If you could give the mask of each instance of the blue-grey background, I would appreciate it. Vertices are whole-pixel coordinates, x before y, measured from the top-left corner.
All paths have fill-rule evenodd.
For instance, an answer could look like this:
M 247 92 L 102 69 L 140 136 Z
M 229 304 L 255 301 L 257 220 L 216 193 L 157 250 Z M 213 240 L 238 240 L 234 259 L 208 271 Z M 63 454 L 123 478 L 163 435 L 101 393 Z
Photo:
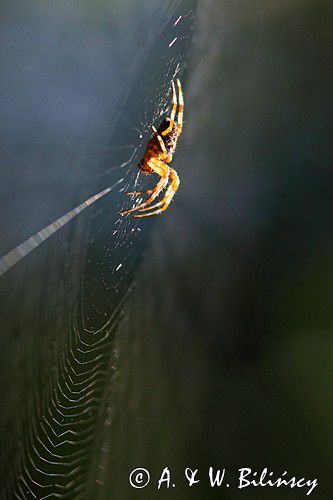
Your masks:
M 332 286 L 332 183 L 328 127 L 331 92 L 328 71 L 330 58 L 328 2 L 311 0 L 234 2 L 152 1 L 3 2 L 0 8 L 0 173 L 1 256 L 96 192 L 120 182 L 113 191 L 64 227 L 0 278 L 1 350 L 1 498 L 230 498 L 304 498 L 305 490 L 267 489 L 237 490 L 237 469 L 244 466 L 318 479 L 319 487 L 311 494 L 319 498 L 329 498 L 332 450 Z M 170 81 L 178 74 L 185 90 L 185 128 L 173 163 L 181 178 L 180 192 L 165 215 L 149 220 L 119 219 L 118 211 L 132 202 L 124 193 L 128 186 L 152 184 L 155 179 L 137 177 L 137 168 L 153 123 L 157 126 L 170 101 Z M 231 487 L 212 491 L 206 480 L 208 466 L 226 467 Z M 129 488 L 129 470 L 141 466 L 151 469 L 152 484 L 140 491 Z M 156 492 L 156 481 L 164 466 L 170 466 L 177 488 Z M 198 487 L 186 488 L 182 473 L 186 466 L 202 470 L 203 478 Z

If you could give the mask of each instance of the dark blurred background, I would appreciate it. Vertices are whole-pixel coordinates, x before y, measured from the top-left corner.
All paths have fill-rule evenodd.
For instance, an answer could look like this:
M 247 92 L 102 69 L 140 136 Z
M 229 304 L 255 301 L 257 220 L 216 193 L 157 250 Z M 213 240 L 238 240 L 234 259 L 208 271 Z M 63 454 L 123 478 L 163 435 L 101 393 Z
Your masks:
M 311 495 L 324 500 L 332 495 L 333 418 L 332 379 L 332 181 L 328 127 L 332 88 L 329 76 L 331 8 L 328 1 L 203 1 L 23 2 L 15 0 L 0 6 L 0 88 L 1 256 L 104 187 L 115 186 L 112 192 L 94 204 L 0 277 L 1 351 L 1 498 L 173 499 L 194 498 L 304 498 L 306 489 L 273 488 L 237 489 L 238 467 L 249 467 L 258 471 L 267 466 L 277 477 L 287 469 L 289 476 L 317 478 L 319 485 Z M 173 164 L 181 178 L 180 191 L 165 215 L 145 220 L 119 218 L 118 212 L 132 202 L 124 193 L 128 186 L 150 186 L 155 179 L 137 177 L 137 167 L 154 124 L 158 125 L 169 104 L 171 80 L 180 76 L 185 90 L 185 126 Z M 128 475 L 134 467 L 147 467 L 151 474 L 151 484 L 141 491 L 129 487 Z M 210 489 L 206 479 L 208 467 L 226 468 L 231 488 Z M 185 487 L 184 467 L 199 468 L 205 479 L 191 488 Z M 157 491 L 156 483 L 164 467 L 170 467 L 176 487 Z

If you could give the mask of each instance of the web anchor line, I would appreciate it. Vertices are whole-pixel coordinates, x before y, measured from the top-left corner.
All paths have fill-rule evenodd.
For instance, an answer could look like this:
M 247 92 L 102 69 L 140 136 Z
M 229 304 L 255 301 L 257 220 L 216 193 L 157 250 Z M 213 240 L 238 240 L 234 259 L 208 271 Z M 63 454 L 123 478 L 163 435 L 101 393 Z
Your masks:
M 94 195 L 53 222 L 23 242 L 0 258 L 0 276 L 4 274 L 16 264 L 66 224 L 73 219 L 88 207 L 107 194 L 115 187 L 123 181 L 123 179 L 119 179 L 113 186 L 109 187 Z

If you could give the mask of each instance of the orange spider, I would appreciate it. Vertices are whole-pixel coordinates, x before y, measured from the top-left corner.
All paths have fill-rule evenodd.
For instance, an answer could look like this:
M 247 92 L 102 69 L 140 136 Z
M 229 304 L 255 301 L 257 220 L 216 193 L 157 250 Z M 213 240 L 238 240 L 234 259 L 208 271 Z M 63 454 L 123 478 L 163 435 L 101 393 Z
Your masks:
M 167 209 L 179 186 L 180 182 L 179 178 L 175 170 L 167 165 L 171 162 L 174 153 L 176 149 L 177 141 L 182 131 L 183 121 L 183 112 L 184 104 L 182 88 L 179 79 L 177 79 L 178 93 L 178 120 L 175 124 L 175 118 L 177 107 L 177 97 L 174 82 L 172 82 L 172 89 L 173 93 L 172 102 L 172 109 L 170 117 L 165 118 L 157 130 L 153 125 L 152 128 L 154 135 L 149 141 L 143 158 L 138 165 L 142 172 L 146 174 L 157 173 L 161 178 L 153 189 L 142 192 L 128 192 L 127 195 L 151 194 L 146 201 L 128 210 L 121 213 L 122 216 L 135 211 L 144 212 L 154 209 L 153 211 L 146 213 L 140 213 L 133 216 L 137 218 L 160 214 Z M 168 184 L 170 178 L 170 183 L 162 200 L 155 204 L 151 204 Z

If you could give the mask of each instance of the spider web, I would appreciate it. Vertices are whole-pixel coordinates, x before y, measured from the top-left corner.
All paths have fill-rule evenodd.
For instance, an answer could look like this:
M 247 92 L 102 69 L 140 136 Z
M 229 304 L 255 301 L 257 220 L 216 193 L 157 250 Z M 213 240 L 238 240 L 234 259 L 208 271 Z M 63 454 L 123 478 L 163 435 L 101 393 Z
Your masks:
M 150 176 L 144 180 L 135 166 L 142 157 L 153 123 L 157 124 L 170 106 L 170 82 L 178 75 L 183 75 L 193 22 L 193 2 L 144 0 L 139 2 L 103 4 L 93 13 L 85 1 L 75 8 L 65 1 L 56 8 L 39 5 L 24 8 L 17 2 L 16 15 L 4 5 L 2 52 L 5 78 L 0 84 L 6 99 L 14 102 L 22 88 L 15 82 L 20 79 L 25 100 L 19 108 L 5 107 L 4 116 L 8 126 L 0 129 L 4 147 L 2 162 L 10 167 L 3 169 L 1 212 L 3 216 L 2 257 L 0 261 L 0 294 L 3 346 L 1 354 L 1 376 L 4 389 L 1 395 L 2 440 L 0 477 L 1 498 L 97 498 L 96 484 L 103 486 L 103 456 L 113 451 L 103 448 L 103 428 L 112 425 L 113 407 L 110 397 L 110 384 L 117 384 L 117 361 L 119 354 L 115 335 L 121 322 L 125 321 L 123 305 L 130 295 L 136 271 L 146 244 L 150 228 L 156 221 L 120 217 L 119 212 L 137 202 L 124 194 L 128 190 L 141 190 L 155 182 Z M 75 71 L 86 73 L 88 67 L 90 77 L 86 83 L 74 78 Z M 11 60 L 16 57 L 19 76 L 11 70 Z M 73 60 L 80 68 L 62 69 Z M 45 131 L 45 123 L 55 125 Z M 55 77 L 59 86 L 52 87 Z M 90 105 L 81 104 L 85 97 Z M 74 114 L 76 122 L 69 122 Z

